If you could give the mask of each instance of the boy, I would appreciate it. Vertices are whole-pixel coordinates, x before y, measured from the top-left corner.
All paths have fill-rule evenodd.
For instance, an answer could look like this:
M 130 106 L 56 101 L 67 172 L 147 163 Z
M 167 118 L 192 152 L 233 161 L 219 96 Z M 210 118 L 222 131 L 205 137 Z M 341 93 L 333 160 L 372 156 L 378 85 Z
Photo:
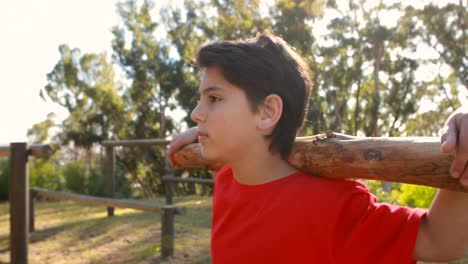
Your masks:
M 440 190 L 429 212 L 384 204 L 378 204 L 363 184 L 357 181 L 336 181 L 310 176 L 291 167 L 286 161 L 297 133 L 301 127 L 305 116 L 311 87 L 311 80 L 308 67 L 299 55 L 282 39 L 265 32 L 254 39 L 216 43 L 202 47 L 197 54 L 197 62 L 202 70 L 199 102 L 190 117 L 199 125 L 176 137 L 167 150 L 168 158 L 183 145 L 197 141 L 201 144 L 202 155 L 206 159 L 223 161 L 226 165 L 217 173 L 213 201 L 213 212 L 211 250 L 213 263 L 414 263 L 414 260 L 439 261 L 462 257 L 468 245 L 468 194 Z M 444 138 L 443 151 L 454 150 L 458 138 L 458 150 L 452 173 L 467 186 L 468 172 L 464 171 L 468 155 L 468 114 L 456 114 L 450 119 L 448 132 Z

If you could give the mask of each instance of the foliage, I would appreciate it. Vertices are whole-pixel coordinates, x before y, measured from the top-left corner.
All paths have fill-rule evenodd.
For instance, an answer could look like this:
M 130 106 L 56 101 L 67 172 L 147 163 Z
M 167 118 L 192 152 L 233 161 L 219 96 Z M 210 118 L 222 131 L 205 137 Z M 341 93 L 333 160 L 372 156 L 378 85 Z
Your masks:
M 384 189 L 384 185 L 382 182 L 373 180 L 364 180 L 365 183 L 369 191 L 373 194 L 378 198 L 378 202 L 383 203 L 397 204 L 397 197 L 391 194 L 393 193 L 388 192 Z M 398 183 L 392 183 L 392 189 L 394 189 L 399 188 L 400 184 Z
M 101 171 L 95 168 L 93 168 L 90 173 L 88 179 L 87 192 L 89 195 L 101 197 L 106 197 L 106 181 L 105 174 Z
M 76 193 L 87 194 L 88 175 L 87 175 L 84 163 L 81 161 L 77 161 L 68 164 L 63 167 L 62 172 L 65 179 L 65 188 L 70 191 Z
M 27 135 L 29 136 L 29 140 L 32 142 L 39 143 L 43 143 L 49 141 L 51 137 L 51 129 L 56 126 L 54 119 L 55 119 L 55 114 L 53 113 L 49 113 L 44 121 L 34 124 L 33 127 L 28 130 Z
M 412 24 L 421 32 L 420 37 L 439 54 L 441 59 L 450 66 L 463 86 L 468 90 L 468 67 L 466 57 L 468 42 L 466 26 L 466 19 L 467 1 L 459 1 L 459 3 L 449 3 L 444 6 L 440 6 L 432 4 L 427 5 L 421 10 L 416 10 L 410 6 L 406 10 L 408 16 L 416 16 L 423 23 L 418 23 Z
M 384 190 L 384 185 L 381 181 L 365 180 L 366 185 L 370 192 L 377 196 L 379 202 L 394 204 L 416 208 L 429 208 L 436 193 L 437 189 L 429 187 L 408 184 L 392 183 L 391 186 L 392 191 L 390 192 Z
M 105 54 L 82 54 L 79 49 L 70 49 L 68 45 L 61 45 L 59 49 L 61 57 L 59 61 L 51 72 L 47 75 L 48 83 L 45 88 L 45 92 L 52 101 L 66 108 L 70 115 L 61 126 L 60 141 L 64 146 L 71 142 L 77 147 L 82 147 L 89 150 L 93 144 L 109 138 L 113 135 L 119 132 L 123 125 L 122 120 L 125 115 L 122 98 L 118 95 L 119 87 L 114 81 L 114 71 L 112 65 L 108 63 Z M 47 122 L 45 126 L 51 126 Z
M 180 5 L 169 2 L 156 13 L 151 0 L 119 2 L 115 8 L 122 21 L 112 28 L 112 62 L 103 54 L 82 54 L 78 48 L 72 49 L 65 44 L 58 47 L 61 57 L 47 77 L 48 83 L 41 93 L 68 110 L 70 116 L 61 124 L 56 124 L 51 116 L 31 129 L 29 134 L 32 140 L 43 143 L 49 138 L 51 129 L 58 127 L 60 132 L 53 141 L 64 147 L 70 146 L 84 149 L 84 163 L 91 185 L 100 185 L 95 146 L 104 140 L 119 139 L 165 138 L 184 125 L 175 123 L 167 113 L 177 107 L 185 112 L 184 122 L 191 127 L 190 113 L 196 104 L 199 72 L 193 61 L 193 55 L 201 44 L 220 40 L 253 37 L 256 33 L 268 29 L 280 35 L 305 57 L 313 72 L 314 83 L 307 120 L 302 135 L 316 133 L 328 129 L 354 135 L 377 136 L 435 136 L 449 113 L 460 105 L 460 88 L 467 88 L 466 31 L 462 28 L 466 2 L 426 5 L 421 9 L 401 3 L 389 4 L 359 0 L 333 1 L 278 0 L 274 1 L 242 0 L 186 0 Z M 132 181 L 129 193 L 150 197 L 164 192 L 161 176 L 166 174 L 164 152 L 160 149 L 125 148 L 118 151 L 117 162 L 122 183 Z M 193 176 L 207 178 L 212 176 L 206 172 L 181 172 L 174 173 L 189 173 Z M 180 184 L 176 190 L 181 193 L 193 192 L 193 188 Z M 390 193 L 380 193 L 380 187 L 375 186 L 375 191 L 392 201 Z M 434 55 L 423 57 L 420 51 L 428 48 Z M 98 193 L 99 188 L 88 186 L 87 191 Z M 429 72 L 431 68 L 436 71 L 421 77 L 421 72 Z M 317 30 L 322 22 L 327 30 Z M 429 103 L 437 105 L 428 110 Z
M 62 173 L 55 165 L 50 159 L 35 159 L 29 162 L 29 171 L 30 187 L 37 187 L 52 190 L 60 190 L 64 188 L 65 184 L 65 179 Z
M 4 158 L 0 158 L 0 201 L 8 200 L 8 195 L 9 177 L 9 159 Z
M 429 187 L 421 186 L 406 184 L 402 184 L 400 189 L 396 189 L 392 190 L 392 197 L 401 205 L 412 207 L 423 208 L 429 208 L 436 193 L 437 193 L 437 189 Z

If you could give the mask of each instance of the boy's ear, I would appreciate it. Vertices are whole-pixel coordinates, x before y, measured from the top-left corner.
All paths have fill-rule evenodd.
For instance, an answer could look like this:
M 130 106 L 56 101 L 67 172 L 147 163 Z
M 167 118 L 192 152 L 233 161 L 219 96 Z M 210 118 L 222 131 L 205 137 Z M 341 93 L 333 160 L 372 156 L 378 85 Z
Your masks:
M 282 98 L 275 94 L 270 94 L 265 98 L 263 103 L 259 109 L 259 118 L 257 124 L 257 128 L 265 135 L 270 135 L 281 117 L 282 113 L 283 105 Z

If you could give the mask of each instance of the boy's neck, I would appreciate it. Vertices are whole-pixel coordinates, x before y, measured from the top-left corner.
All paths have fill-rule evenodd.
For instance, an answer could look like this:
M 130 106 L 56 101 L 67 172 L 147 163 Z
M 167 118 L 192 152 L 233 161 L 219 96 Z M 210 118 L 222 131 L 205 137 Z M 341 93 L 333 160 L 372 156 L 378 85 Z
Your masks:
M 286 177 L 298 171 L 283 159 L 281 157 L 278 153 L 273 154 L 269 151 L 255 151 L 255 148 L 251 148 L 252 152 L 244 154 L 241 159 L 229 162 L 233 170 L 234 177 L 239 183 L 247 185 L 258 185 L 266 183 Z

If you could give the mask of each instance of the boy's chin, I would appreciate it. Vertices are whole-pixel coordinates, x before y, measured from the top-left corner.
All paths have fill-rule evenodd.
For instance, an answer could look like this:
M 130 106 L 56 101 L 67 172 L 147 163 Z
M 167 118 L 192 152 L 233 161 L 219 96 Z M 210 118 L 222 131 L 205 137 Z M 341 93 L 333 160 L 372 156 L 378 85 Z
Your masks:
M 201 149 L 201 155 L 203 158 L 204 159 L 210 161 L 220 161 L 220 157 L 214 153 L 213 153 L 206 149 L 202 146 Z

